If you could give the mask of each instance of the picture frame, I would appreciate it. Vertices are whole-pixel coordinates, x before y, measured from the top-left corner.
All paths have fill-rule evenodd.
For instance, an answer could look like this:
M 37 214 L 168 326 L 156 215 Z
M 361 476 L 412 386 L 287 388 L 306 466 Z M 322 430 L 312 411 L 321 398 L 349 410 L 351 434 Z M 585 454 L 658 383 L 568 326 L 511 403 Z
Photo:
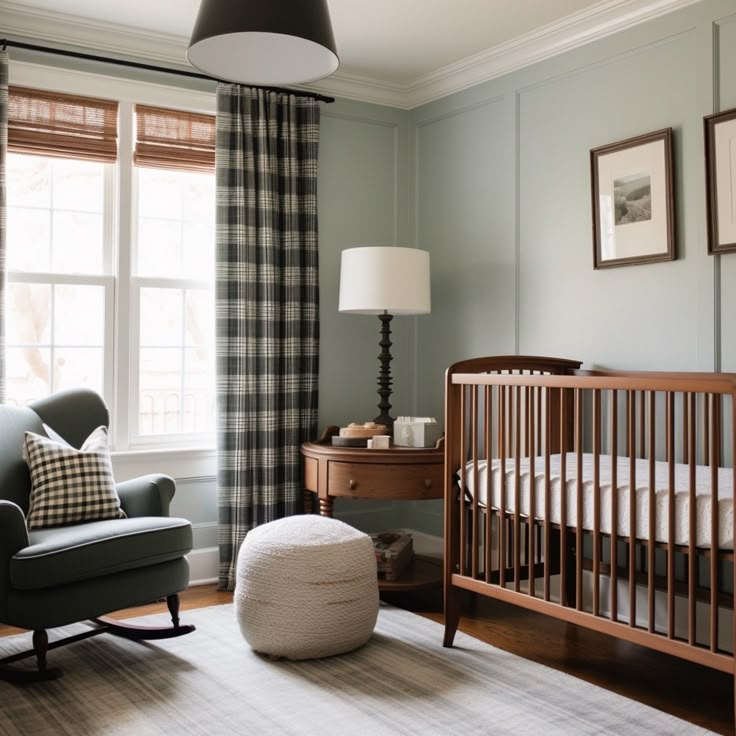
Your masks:
M 675 243 L 673 171 L 673 132 L 671 127 L 596 148 L 590 151 L 592 206 L 593 220 L 593 252 L 595 269 L 668 261 L 676 258 Z
M 708 254 L 713 255 L 736 252 L 736 108 L 704 117 L 705 162 L 706 168 L 706 196 L 708 235 Z

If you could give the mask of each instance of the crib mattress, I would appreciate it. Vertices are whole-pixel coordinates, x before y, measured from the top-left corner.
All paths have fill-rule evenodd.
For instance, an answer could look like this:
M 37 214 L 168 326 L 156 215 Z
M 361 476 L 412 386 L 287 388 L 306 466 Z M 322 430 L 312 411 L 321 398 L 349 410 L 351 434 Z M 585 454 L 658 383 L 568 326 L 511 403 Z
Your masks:
M 711 547 L 711 469 L 706 466 L 696 466 L 696 547 Z M 733 549 L 733 471 L 729 468 L 718 468 L 718 544 L 721 549 Z M 689 465 L 675 464 L 675 545 L 689 545 Z M 669 513 L 669 463 L 658 461 L 655 465 L 655 540 L 668 543 Z M 649 461 L 637 459 L 635 475 L 636 538 L 649 540 Z M 486 460 L 478 460 L 478 503 L 487 507 L 489 488 L 491 496 L 490 506 L 499 511 L 501 507 L 501 460 L 493 459 L 490 472 Z M 617 486 L 618 509 L 616 527 L 618 535 L 628 537 L 630 532 L 630 515 L 629 500 L 631 489 L 628 457 L 618 457 L 617 462 Z M 607 455 L 600 455 L 600 532 L 607 534 L 612 532 L 611 481 L 612 457 Z M 583 494 L 582 529 L 592 531 L 594 516 L 594 455 L 586 452 L 582 457 Z M 561 454 L 550 455 L 550 523 L 561 524 L 562 479 L 560 474 Z M 568 452 L 566 474 L 567 526 L 577 527 L 577 455 Z M 545 520 L 545 486 L 544 457 L 536 457 L 534 467 L 535 519 Z M 531 478 L 529 458 L 522 458 L 520 465 L 520 515 L 529 517 Z M 515 513 L 515 491 L 516 477 L 515 458 L 508 458 L 505 465 L 506 483 L 505 511 Z M 473 465 L 471 460 L 466 467 L 465 485 L 471 496 L 475 493 Z

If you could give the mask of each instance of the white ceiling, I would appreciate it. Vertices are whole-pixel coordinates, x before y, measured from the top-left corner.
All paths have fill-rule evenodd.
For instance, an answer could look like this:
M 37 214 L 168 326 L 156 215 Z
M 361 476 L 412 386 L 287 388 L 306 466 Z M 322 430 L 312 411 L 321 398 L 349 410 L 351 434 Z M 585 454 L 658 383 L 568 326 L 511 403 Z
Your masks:
M 315 86 L 351 97 L 410 107 L 468 86 L 698 0 L 328 0 L 341 63 L 337 75 Z M 200 0 L 0 0 L 1 23 L 8 33 L 145 56 L 160 60 L 181 63 Z

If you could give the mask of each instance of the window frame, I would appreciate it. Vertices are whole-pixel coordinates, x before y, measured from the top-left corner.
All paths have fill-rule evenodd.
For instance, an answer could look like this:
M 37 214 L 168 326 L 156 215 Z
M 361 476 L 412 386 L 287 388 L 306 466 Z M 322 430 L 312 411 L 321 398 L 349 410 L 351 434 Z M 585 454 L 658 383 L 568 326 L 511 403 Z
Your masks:
M 135 103 L 214 115 L 216 104 L 214 88 L 205 82 L 200 90 L 10 60 L 11 84 L 52 91 L 114 99 L 119 102 L 118 140 L 118 162 L 107 166 L 106 177 L 111 177 L 111 186 L 106 185 L 105 204 L 105 232 L 108 270 L 105 276 L 8 273 L 9 282 L 29 281 L 33 278 L 47 277 L 82 284 L 105 285 L 106 293 L 104 398 L 110 409 L 114 457 L 118 456 L 122 477 L 116 473 L 118 481 L 145 472 L 166 472 L 179 478 L 211 478 L 215 473 L 215 434 L 151 436 L 141 443 L 132 431 L 137 421 L 137 399 L 134 413 L 132 380 L 138 370 L 137 337 L 133 317 L 134 280 L 133 265 L 135 228 L 134 211 L 134 175 L 133 150 L 135 133 L 134 108 Z

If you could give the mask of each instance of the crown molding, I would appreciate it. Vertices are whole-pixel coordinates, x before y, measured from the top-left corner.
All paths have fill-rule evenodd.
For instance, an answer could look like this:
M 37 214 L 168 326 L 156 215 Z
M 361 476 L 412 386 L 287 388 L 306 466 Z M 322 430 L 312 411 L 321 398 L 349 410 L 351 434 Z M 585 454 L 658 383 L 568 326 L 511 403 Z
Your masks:
M 481 83 L 501 76 L 633 26 L 696 3 L 703 0 L 603 0 L 591 7 L 517 38 L 436 70 L 404 84 L 339 71 L 330 77 L 303 88 L 347 98 L 403 109 L 411 109 Z M 0 14 L 3 18 L 3 31 L 6 35 L 45 41 L 58 46 L 75 46 L 125 57 L 133 57 L 191 68 L 185 57 L 188 39 L 126 26 L 94 21 L 63 13 L 28 8 L 9 0 L 0 0 Z
M 411 109 L 408 93 L 410 89 L 409 85 L 379 80 L 372 78 L 338 71 L 329 77 L 312 84 L 305 85 L 301 88 L 342 98 L 350 99 L 382 105 L 400 109 Z
M 698 0 L 604 0 L 595 5 L 524 35 L 427 74 L 413 81 L 407 90 L 407 107 L 411 109 L 476 85 L 504 75 L 623 30 L 702 1 Z
M 71 45 L 94 51 L 103 51 L 114 55 L 138 57 L 144 59 L 190 67 L 185 57 L 187 41 L 177 36 L 147 31 L 143 29 L 91 20 L 73 15 L 27 7 L 7 0 L 0 0 L 0 15 L 2 19 L 2 34 L 40 40 L 62 47 Z

